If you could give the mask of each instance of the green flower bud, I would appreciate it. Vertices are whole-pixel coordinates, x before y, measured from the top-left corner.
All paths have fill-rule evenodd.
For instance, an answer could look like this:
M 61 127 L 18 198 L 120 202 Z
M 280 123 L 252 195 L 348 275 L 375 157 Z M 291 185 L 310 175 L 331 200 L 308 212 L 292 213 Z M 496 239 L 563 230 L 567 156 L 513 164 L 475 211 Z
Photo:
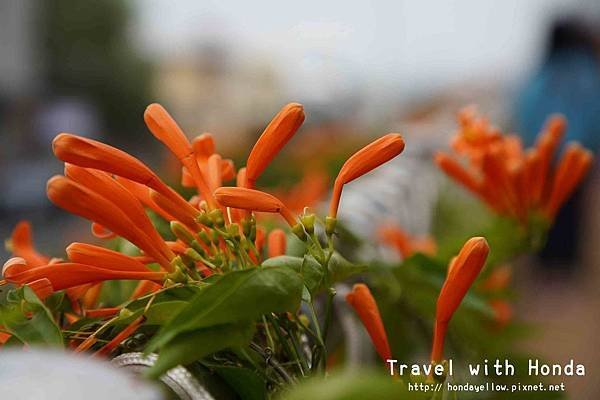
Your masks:
M 217 209 L 210 211 L 208 215 L 211 221 L 218 227 L 223 227 L 225 223 L 223 214 L 221 210 L 220 209 Z
M 326 217 L 325 225 L 326 231 L 327 236 L 330 236 L 334 234 L 336 227 L 337 223 L 337 219 L 332 217 L 328 217 L 330 216 Z
M 307 237 L 302 224 L 298 223 L 292 227 L 292 231 L 300 240 L 305 241 Z
M 303 215 L 300 219 L 302 224 L 303 224 L 306 231 L 311 236 L 314 232 L 314 225 L 316 217 L 315 214 L 310 214 L 308 215 Z

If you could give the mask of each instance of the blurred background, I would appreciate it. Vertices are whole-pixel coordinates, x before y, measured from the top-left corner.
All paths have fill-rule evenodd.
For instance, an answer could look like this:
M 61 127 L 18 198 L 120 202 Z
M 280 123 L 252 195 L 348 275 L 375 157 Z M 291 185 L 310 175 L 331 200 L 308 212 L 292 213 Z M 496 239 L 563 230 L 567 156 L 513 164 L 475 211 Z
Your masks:
M 23 218 L 33 221 L 36 242 L 42 251 L 60 257 L 65 242 L 91 240 L 88 223 L 54 208 L 45 197 L 45 181 L 62 170 L 52 155 L 50 141 L 59 131 L 72 132 L 123 147 L 155 168 L 172 183 L 179 180 L 175 165 L 148 133 L 141 118 L 146 105 L 157 100 L 167 108 L 191 137 L 206 131 L 215 135 L 219 152 L 242 162 L 250 145 L 281 106 L 291 100 L 305 104 L 307 119 L 295 142 L 266 179 L 276 183 L 285 168 L 284 157 L 296 156 L 308 163 L 325 154 L 335 162 L 374 135 L 396 130 L 407 136 L 407 154 L 386 170 L 395 194 L 384 205 L 410 233 L 420 234 L 429 232 L 440 181 L 430 162 L 432 151 L 445 147 L 456 128 L 455 113 L 466 104 L 475 104 L 505 131 L 518 131 L 529 144 L 550 112 L 564 112 L 570 122 L 569 139 L 578 139 L 596 152 L 600 138 L 600 3 L 594 0 L 418 1 L 359 2 L 306 0 L 301 2 L 157 0 L 79 2 L 75 0 L 0 0 L 0 236 L 7 238 L 15 223 Z M 540 324 L 543 334 L 522 345 L 556 362 L 572 359 L 586 364 L 589 376 L 569 386 L 575 399 L 600 391 L 595 375 L 600 355 L 593 346 L 600 328 L 599 250 L 595 243 L 600 236 L 598 173 L 593 174 L 562 217 L 552 253 L 522 261 L 515 280 L 519 291 L 517 314 Z M 359 207 L 365 196 L 349 191 L 347 203 Z M 368 223 L 358 218 L 356 225 Z

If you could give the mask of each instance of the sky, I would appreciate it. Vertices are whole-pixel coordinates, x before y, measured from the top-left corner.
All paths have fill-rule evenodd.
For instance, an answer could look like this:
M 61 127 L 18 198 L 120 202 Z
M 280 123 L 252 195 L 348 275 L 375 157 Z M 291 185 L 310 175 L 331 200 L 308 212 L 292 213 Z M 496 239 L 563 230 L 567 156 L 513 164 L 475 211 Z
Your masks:
M 462 82 L 490 78 L 509 82 L 523 77 L 538 61 L 542 51 L 547 26 L 554 16 L 572 11 L 593 8 L 591 0 L 418 0 L 377 1 L 317 0 L 290 1 L 168 0 L 137 0 L 139 12 L 135 33 L 144 51 L 158 57 L 185 55 L 201 43 L 212 41 L 228 46 L 236 57 L 246 62 L 258 61 L 270 63 L 280 72 L 286 89 L 293 95 L 318 97 L 322 93 L 359 87 L 385 96 L 386 91 L 411 92 L 435 89 Z

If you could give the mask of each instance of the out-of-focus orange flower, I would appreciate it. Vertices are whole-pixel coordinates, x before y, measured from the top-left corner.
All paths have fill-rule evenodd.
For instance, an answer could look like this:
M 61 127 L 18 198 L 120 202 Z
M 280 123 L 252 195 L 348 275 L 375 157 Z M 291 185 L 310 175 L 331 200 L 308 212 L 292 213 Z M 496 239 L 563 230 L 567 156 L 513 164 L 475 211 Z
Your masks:
M 431 358 L 432 362 L 441 362 L 443 355 L 443 349 L 445 336 L 448 324 L 459 305 L 484 265 L 489 251 L 489 246 L 484 237 L 475 237 L 468 240 L 464 245 L 456 258 L 452 260 L 450 266 L 447 277 L 442 287 L 437 301 L 436 312 L 436 318 L 434 330 L 434 337 Z
M 529 217 L 541 215 L 551 222 L 562 205 L 572 193 L 588 171 L 592 161 L 591 153 L 574 144 L 568 146 L 561 161 L 556 169 L 552 169 L 552 162 L 566 128 L 566 120 L 560 115 L 551 116 L 538 137 L 535 146 L 529 149 L 524 149 L 519 137 L 515 135 L 503 135 L 497 130 L 491 127 L 486 119 L 478 116 L 474 108 L 468 108 L 459 113 L 459 130 L 452 142 L 452 148 L 456 154 L 466 156 L 468 163 L 463 164 L 449 155 L 442 153 L 436 154 L 435 161 L 439 168 L 454 180 L 476 195 L 497 213 L 512 217 L 525 226 L 538 219 Z
M 364 147 L 351 156 L 343 165 L 339 172 L 334 184 L 333 193 L 330 205 L 329 217 L 336 218 L 342 191 L 344 185 L 367 173 L 393 158 L 402 152 L 405 145 L 401 135 L 393 133 L 390 133 L 378 139 Z
M 503 328 L 512 320 L 513 316 L 513 309 L 510 303 L 504 300 L 500 299 L 494 299 L 489 303 L 492 308 L 494 312 L 494 320 L 498 328 Z
M 484 291 L 498 291 L 506 289 L 508 286 L 512 277 L 512 267 L 508 264 L 504 264 L 494 268 L 492 272 L 481 282 L 480 289 Z
M 3 345 L 10 339 L 12 335 L 11 334 L 6 332 L 0 331 L 0 346 Z M 0 329 L 2 329 L 2 326 L 0 326 Z
M 211 155 L 215 153 L 216 148 L 213 136 L 209 133 L 204 133 L 199 135 L 193 139 L 192 143 L 192 147 L 196 156 L 203 159 L 207 160 Z
M 214 203 L 211 192 L 201 172 L 193 149 L 189 141 L 179 126 L 164 108 L 159 104 L 155 103 L 148 106 L 144 113 L 144 119 L 151 133 L 169 149 L 187 169 L 191 175 L 197 187 L 199 192 L 205 199 L 210 206 Z
M 47 191 L 49 199 L 58 206 L 72 213 L 99 223 L 135 244 L 153 258 L 167 270 L 174 270 L 170 263 L 174 256 L 162 239 L 156 240 L 143 230 L 146 225 L 145 223 L 135 222 L 118 206 L 99 194 L 66 177 L 56 176 L 48 180 Z
M 61 290 L 89 283 L 94 283 L 107 280 L 150 280 L 158 282 L 163 282 L 166 276 L 166 272 L 138 271 L 129 271 L 114 269 L 104 268 L 88 265 L 76 263 L 60 263 L 49 265 L 29 268 L 24 260 L 18 257 L 12 258 L 5 263 L 3 269 L 3 275 L 8 282 L 20 285 L 27 284 L 45 278 L 50 282 L 54 290 Z
M 237 187 L 222 187 L 213 192 L 218 203 L 222 206 L 260 212 L 277 213 L 281 214 L 284 219 L 292 226 L 296 225 L 297 221 L 292 212 L 277 198 L 267 193 L 252 189 Z
M 259 254 L 263 254 L 262 253 L 265 243 L 266 237 L 266 233 L 263 227 L 257 225 L 256 232 L 255 246 Z
M 319 202 L 323 200 L 328 193 L 329 189 L 329 179 L 327 175 L 324 171 L 318 169 L 314 169 L 309 171 L 305 174 L 300 182 L 288 190 L 277 192 L 276 196 L 294 212 L 299 214 L 307 207 L 311 208 L 317 206 Z
M 368 287 L 364 284 L 359 283 L 354 285 L 352 291 L 346 295 L 346 302 L 353 308 L 358 315 L 366 329 L 373 343 L 378 354 L 384 362 L 391 358 L 391 352 L 386 332 L 376 303 Z
M 552 183 L 550 193 L 547 201 L 544 207 L 544 212 L 549 218 L 553 219 L 560 208 L 574 191 L 592 165 L 593 159 L 592 153 L 577 144 L 571 144 L 566 149 L 563 156 L 559 162 L 557 170 Z
M 302 105 L 297 103 L 290 103 L 282 108 L 265 129 L 248 156 L 246 168 L 246 184 L 248 188 L 253 188 L 257 179 L 281 149 L 293 136 L 303 122 L 305 117 Z
M 268 257 L 270 258 L 278 256 L 285 255 L 286 251 L 287 241 L 286 235 L 284 231 L 280 229 L 274 229 L 269 233 L 268 238 Z
M 49 262 L 49 258 L 43 255 L 36 250 L 33 243 L 31 225 L 28 221 L 20 221 L 15 227 L 12 233 L 9 244 L 10 250 L 14 256 L 20 257 L 26 260 L 29 265 L 34 266 L 44 265 Z
M 413 237 L 399 227 L 394 225 L 386 225 L 379 228 L 377 233 L 379 238 L 383 243 L 392 247 L 405 259 L 418 252 L 431 255 L 435 254 L 437 250 L 437 246 L 432 237 Z

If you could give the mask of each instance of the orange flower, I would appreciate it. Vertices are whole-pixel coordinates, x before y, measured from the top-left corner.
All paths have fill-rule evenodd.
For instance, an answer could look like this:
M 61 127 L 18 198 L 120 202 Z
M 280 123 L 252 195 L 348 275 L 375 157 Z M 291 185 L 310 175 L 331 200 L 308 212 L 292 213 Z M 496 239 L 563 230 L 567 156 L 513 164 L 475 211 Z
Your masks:
M 122 342 L 133 334 L 138 328 L 145 320 L 145 316 L 142 315 L 129 324 L 125 329 L 118 334 L 109 342 L 104 346 L 94 353 L 95 356 L 101 355 L 105 355 L 110 354 L 110 352 Z
M 92 285 L 85 293 L 82 299 L 82 305 L 84 309 L 88 309 L 96 307 L 102 288 L 102 282 Z
M 27 284 L 34 292 L 39 299 L 43 301 L 48 297 L 54 293 L 53 287 L 50 281 L 46 278 L 43 278 L 30 282 Z
M 60 263 L 31 268 L 28 267 L 23 259 L 18 258 L 12 258 L 5 263 L 3 269 L 3 275 L 8 282 L 20 285 L 27 284 L 45 278 L 49 281 L 54 290 L 61 290 L 89 283 L 94 283 L 107 280 L 150 280 L 158 282 L 163 282 L 166 276 L 166 272 L 157 272 L 147 271 L 143 272 L 135 271 L 128 271 L 105 268 L 76 263 Z
M 257 226 L 256 231 L 256 233 L 255 246 L 259 254 L 262 254 L 265 243 L 266 234 L 264 228 L 260 226 Z
M 544 212 L 550 219 L 554 218 L 560 208 L 574 191 L 589 170 L 593 161 L 593 157 L 591 152 L 584 149 L 577 143 L 571 143 L 566 149 L 560 161 L 553 180 L 550 194 L 544 208 Z
M 496 324 L 498 328 L 502 328 L 506 326 L 512 319 L 513 315 L 513 310 L 511 304 L 504 300 L 501 299 L 491 300 L 489 304 L 492 308 L 494 312 L 494 319 Z
M 91 318 L 101 318 L 109 316 L 113 316 L 117 314 L 121 311 L 121 307 L 111 307 L 107 308 L 102 308 L 90 310 L 85 310 L 85 316 Z
M 152 281 L 143 280 L 145 281 L 140 281 L 134 290 L 130 297 L 131 300 L 136 299 L 148 293 L 153 292 L 162 288 L 162 286 Z
M 484 291 L 499 291 L 505 289 L 509 284 L 512 277 L 512 270 L 511 266 L 507 264 L 504 264 L 497 267 L 488 275 L 486 279 L 481 282 L 480 289 Z
M 146 224 L 133 221 L 121 208 L 97 193 L 68 178 L 60 176 L 55 176 L 48 181 L 47 192 L 49 199 L 58 206 L 72 213 L 103 225 L 112 231 L 130 241 L 156 260 L 160 264 L 169 271 L 174 270 L 170 263 L 174 256 L 162 239 L 154 241 L 154 235 L 148 236 L 149 232 L 144 231 Z M 153 233 L 157 232 L 152 228 Z
M 443 354 L 444 339 L 448 324 L 465 295 L 484 265 L 489 251 L 489 247 L 484 237 L 475 237 L 468 240 L 464 245 L 456 258 L 452 260 L 446 280 L 443 285 L 437 301 L 433 347 L 431 357 L 432 362 L 441 362 Z
M 169 221 L 176 219 L 168 213 L 157 205 L 151 197 L 149 188 L 136 182 L 130 180 L 126 178 L 116 176 L 115 179 L 128 190 L 146 207 L 150 209 L 159 215 L 167 221 Z M 186 201 L 182 198 L 183 202 L 180 201 L 178 204 L 181 204 Z
M 111 202 L 122 210 L 134 224 L 144 232 L 158 247 L 164 251 L 166 256 L 170 256 L 164 245 L 163 240 L 148 217 L 140 201 L 128 190 L 113 178 L 104 172 L 80 167 L 70 164 L 65 164 L 65 175 L 72 180 L 90 189 Z
M 269 233 L 267 241 L 268 241 L 268 257 L 270 258 L 278 256 L 285 255 L 286 251 L 287 241 L 286 235 L 284 231 L 280 229 L 274 229 Z
M 212 154 L 208 159 L 207 167 L 208 177 L 208 185 L 212 191 L 222 186 L 222 157 L 218 154 Z
M 283 191 L 276 194 L 291 210 L 297 213 L 301 213 L 306 207 L 316 207 L 321 200 L 326 196 L 329 190 L 329 178 L 325 172 L 317 169 L 309 171 L 305 174 L 300 182 L 287 191 Z
M 91 168 L 103 171 L 132 180 L 152 188 L 157 191 L 169 196 L 170 191 L 167 185 L 148 167 L 138 159 L 121 150 L 103 143 L 90 139 L 71 134 L 61 133 L 53 141 L 53 150 L 56 157 L 65 162 L 87 168 Z
M 192 231 L 197 232 L 201 229 L 200 225 L 196 222 L 196 218 L 201 212 L 188 203 L 183 207 L 174 203 L 168 198 L 157 192 L 150 190 L 150 198 L 159 208 L 164 210 L 167 214 L 173 216 L 169 221 L 176 220 L 182 223 L 191 229 Z
M 352 291 L 346 295 L 346 302 L 352 307 L 358 315 L 366 329 L 373 343 L 378 354 L 384 362 L 391 358 L 391 351 L 383 323 L 376 303 L 369 289 L 365 284 L 360 283 L 354 285 Z
M 204 133 L 197 136 L 192 142 L 192 148 L 197 158 L 201 158 L 207 160 L 211 155 L 215 153 L 216 148 L 212 134 L 208 133 Z
M 292 137 L 304 121 L 305 116 L 303 106 L 297 103 L 290 103 L 282 108 L 265 129 L 248 156 L 246 169 L 247 187 L 252 188 L 254 187 L 255 182 L 264 170 L 277 154 Z
M 169 149 L 188 170 L 197 186 L 199 193 L 203 195 L 209 205 L 213 204 L 212 196 L 209 188 L 199 168 L 193 148 L 185 135 L 179 126 L 169 114 L 161 105 L 155 103 L 148 106 L 144 113 L 144 119 L 151 133 Z
M 75 263 L 84 264 L 106 268 L 113 270 L 132 271 L 146 272 L 150 271 L 145 265 L 134 258 L 119 252 L 90 244 L 74 242 L 69 245 L 66 250 L 69 260 Z
M 28 221 L 20 221 L 15 227 L 12 233 L 10 241 L 10 248 L 13 255 L 25 259 L 29 265 L 34 266 L 44 265 L 49 262 L 49 258 L 41 254 L 35 249 L 32 238 L 31 225 Z
M 383 243 L 392 246 L 404 258 L 410 257 L 412 255 L 417 252 L 422 252 L 426 254 L 433 254 L 437 251 L 435 241 L 431 238 L 427 237 L 417 238 L 412 237 L 398 226 L 389 225 L 383 226 L 378 229 L 378 236 Z
M 218 203 L 225 207 L 237 208 L 252 211 L 274 213 L 278 213 L 293 227 L 297 222 L 295 217 L 292 213 L 280 200 L 269 194 L 261 191 L 238 187 L 222 187 L 213 192 Z
M 448 175 L 461 184 L 474 193 L 479 193 L 481 188 L 481 184 L 477 177 L 469 171 L 468 171 L 458 162 L 447 154 L 439 152 L 434 155 L 434 160 L 438 167 Z
M 344 185 L 367 173 L 393 158 L 402 152 L 405 145 L 401 135 L 390 133 L 378 139 L 359 150 L 346 161 L 340 170 L 334 184 L 333 193 L 330 205 L 329 217 L 336 218 L 342 191 Z
M 112 239 L 116 237 L 118 236 L 113 232 L 109 230 L 105 227 L 97 223 L 93 222 L 92 223 L 91 228 L 92 234 L 96 237 L 100 239 Z

